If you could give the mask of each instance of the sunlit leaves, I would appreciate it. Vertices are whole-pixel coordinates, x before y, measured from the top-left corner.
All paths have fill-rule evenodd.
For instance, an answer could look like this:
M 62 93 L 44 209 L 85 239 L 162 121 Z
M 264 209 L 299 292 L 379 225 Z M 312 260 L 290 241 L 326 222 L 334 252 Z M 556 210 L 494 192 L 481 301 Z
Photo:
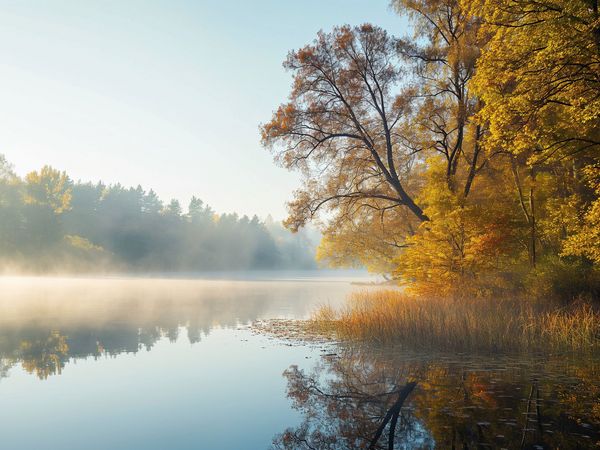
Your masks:
M 399 129 L 402 117 L 410 113 L 408 92 L 402 92 L 402 75 L 393 39 L 381 28 L 367 24 L 357 27 L 341 26 L 328 33 L 320 32 L 313 43 L 290 53 L 283 65 L 293 73 L 294 79 L 289 101 L 278 108 L 270 121 L 261 127 L 263 144 L 272 150 L 276 161 L 289 169 L 302 171 L 305 185 L 295 193 L 295 199 L 289 203 L 290 216 L 286 222 L 291 229 L 296 230 L 317 216 L 321 210 L 328 211 L 340 220 L 363 214 L 369 208 L 373 214 L 383 210 L 407 208 L 421 220 L 426 220 L 412 198 L 411 173 L 413 157 L 411 149 L 407 147 Z
M 44 166 L 39 172 L 35 171 L 30 173 L 25 177 L 27 184 L 26 196 L 25 198 L 28 203 L 47 206 L 58 215 L 69 210 L 72 192 L 72 183 L 65 172 L 61 172 L 49 166 Z

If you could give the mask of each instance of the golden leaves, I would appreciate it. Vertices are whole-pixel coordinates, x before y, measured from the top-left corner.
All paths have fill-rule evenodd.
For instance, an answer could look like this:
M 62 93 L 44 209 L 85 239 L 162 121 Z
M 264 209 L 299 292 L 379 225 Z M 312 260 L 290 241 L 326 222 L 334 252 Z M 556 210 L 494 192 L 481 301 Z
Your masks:
M 72 182 L 64 171 L 61 172 L 49 166 L 44 166 L 39 172 L 35 171 L 26 175 L 25 179 L 27 183 L 27 191 L 25 201 L 28 203 L 48 206 L 53 210 L 55 214 L 61 214 L 69 209 L 72 195 Z
M 361 264 L 375 271 L 390 272 L 423 293 L 450 294 L 457 289 L 475 295 L 521 284 L 537 261 L 562 255 L 600 262 L 600 192 L 597 181 L 586 187 L 583 176 L 599 164 L 600 119 L 600 18 L 582 0 L 524 1 L 502 0 L 395 0 L 394 5 L 412 19 L 417 39 L 396 41 L 374 25 L 336 27 L 331 33 L 320 32 L 313 44 L 290 54 L 285 66 L 295 73 L 289 102 L 281 106 L 262 130 L 264 143 L 276 150 L 276 160 L 286 167 L 302 171 L 306 181 L 290 203 L 287 225 L 294 230 L 316 217 L 319 210 L 324 209 L 324 237 L 318 256 L 334 265 Z M 431 219 L 419 224 L 410 202 L 425 213 L 417 216 Z

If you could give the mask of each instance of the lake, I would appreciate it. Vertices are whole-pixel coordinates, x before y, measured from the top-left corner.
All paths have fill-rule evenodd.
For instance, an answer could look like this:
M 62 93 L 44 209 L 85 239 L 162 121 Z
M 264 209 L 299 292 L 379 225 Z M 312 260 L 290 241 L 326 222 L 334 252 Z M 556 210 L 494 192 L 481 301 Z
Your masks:
M 304 343 L 260 333 L 250 326 L 256 320 L 307 318 L 319 304 L 341 305 L 351 291 L 366 288 L 351 281 L 370 281 L 360 272 L 257 272 L 241 274 L 216 273 L 173 278 L 66 278 L 0 277 L 0 422 L 2 426 L 2 449 L 222 449 L 315 448 L 324 449 L 367 448 L 381 427 L 375 448 L 397 448 L 593 448 L 600 439 L 600 365 L 595 357 L 435 354 L 400 348 L 384 348 L 314 341 Z

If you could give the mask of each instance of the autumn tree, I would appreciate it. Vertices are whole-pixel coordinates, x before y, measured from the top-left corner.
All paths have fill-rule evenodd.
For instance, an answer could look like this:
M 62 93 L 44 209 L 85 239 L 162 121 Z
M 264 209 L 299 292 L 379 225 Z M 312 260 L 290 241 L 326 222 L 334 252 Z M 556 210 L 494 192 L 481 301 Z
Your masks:
M 597 198 L 585 211 L 581 219 L 577 224 L 574 231 L 566 240 L 563 249 L 563 254 L 571 256 L 575 255 L 585 257 L 592 261 L 596 264 L 600 264 L 600 201 L 597 200 L 600 198 L 600 166 L 590 166 L 583 172 L 589 184 L 595 191 Z
M 486 131 L 485 125 L 472 119 L 481 107 L 481 102 L 470 88 L 470 81 L 474 75 L 476 62 L 485 39 L 478 33 L 480 21 L 467 13 L 458 0 L 394 0 L 392 4 L 400 14 L 408 16 L 412 23 L 413 35 L 398 41 L 398 50 L 411 73 L 417 101 L 414 102 L 415 116 L 408 125 L 406 136 L 413 151 L 437 155 L 444 161 L 446 182 L 449 190 L 465 197 L 469 195 L 476 175 L 485 165 L 487 158 L 482 152 L 481 140 Z
M 595 150 L 600 146 L 600 48 L 600 19 L 597 0 L 463 0 L 464 4 L 469 6 L 471 14 L 479 16 L 484 23 L 482 30 L 490 39 L 479 62 L 474 86 L 486 103 L 481 115 L 489 121 L 493 139 L 517 152 L 530 152 L 531 162 L 571 156 Z
M 512 232 L 506 228 L 508 215 L 498 210 L 494 205 L 507 206 L 489 185 L 498 182 L 501 163 L 497 160 L 503 149 L 483 146 L 483 141 L 487 133 L 487 122 L 476 119 L 483 102 L 470 86 L 476 71 L 476 65 L 487 37 L 479 32 L 481 22 L 480 18 L 469 14 L 467 9 L 457 0 L 394 0 L 392 4 L 400 14 L 408 16 L 412 24 L 412 35 L 398 41 L 397 47 L 403 63 L 408 70 L 415 94 L 412 104 L 415 114 L 403 124 L 408 145 L 425 163 L 426 168 L 421 175 L 423 186 L 417 198 L 431 221 L 422 225 L 407 238 L 405 251 L 399 253 L 393 264 L 395 277 L 418 288 L 420 292 L 447 294 L 457 290 L 466 293 L 464 286 L 476 287 L 478 292 L 488 292 L 504 283 L 496 274 L 502 273 L 506 262 L 504 256 L 514 249 L 508 239 Z
M 289 102 L 280 106 L 270 121 L 262 126 L 263 144 L 272 148 L 278 162 L 287 168 L 301 171 L 305 176 L 303 188 L 296 192 L 294 200 L 290 204 L 290 216 L 287 223 L 293 230 L 302 226 L 324 207 L 340 215 L 351 215 L 364 209 L 380 212 L 401 208 L 407 208 L 418 222 L 428 219 L 414 199 L 415 181 L 412 176 L 415 159 L 410 149 L 404 145 L 398 124 L 410 113 L 410 93 L 401 89 L 403 78 L 399 65 L 394 41 L 383 29 L 369 25 L 358 27 L 341 26 L 328 33 L 321 32 L 313 43 L 297 51 L 290 52 L 283 66 L 293 73 L 294 81 Z
M 493 152 L 485 156 L 481 142 L 486 128 L 472 119 L 480 107 L 479 99 L 469 89 L 480 47 L 479 20 L 468 15 L 458 1 L 393 1 L 399 11 L 410 15 L 414 25 L 414 36 L 401 40 L 391 38 L 382 30 L 372 26 L 335 28 L 331 33 L 321 33 L 313 44 L 289 54 L 284 66 L 294 72 L 294 83 L 289 103 L 280 106 L 271 121 L 262 127 L 263 143 L 273 149 L 277 160 L 288 168 L 302 171 L 305 176 L 303 188 L 297 191 L 290 206 L 289 228 L 296 229 L 313 219 L 321 209 L 329 209 L 319 256 L 337 264 L 351 264 L 355 259 L 375 270 L 389 272 L 393 270 L 394 260 L 407 246 L 405 238 L 431 226 L 427 209 L 438 199 L 430 195 L 427 200 L 419 197 L 429 170 L 426 159 L 438 159 L 444 162 L 443 181 L 439 194 L 444 198 L 449 191 L 455 208 L 461 208 L 471 191 L 475 177 L 485 167 Z
M 26 200 L 28 203 L 48 207 L 56 214 L 60 214 L 69 209 L 72 193 L 72 182 L 65 172 L 62 172 L 49 166 L 44 166 L 39 172 L 35 171 L 26 175 L 25 180 L 27 183 Z
M 484 101 L 479 120 L 490 125 L 487 146 L 503 149 L 509 153 L 516 195 L 529 230 L 529 257 L 534 266 L 539 252 L 557 253 L 567 238 L 569 243 L 565 254 L 585 254 L 575 243 L 587 242 L 590 218 L 597 207 L 598 197 L 593 181 L 588 183 L 590 167 L 598 167 L 600 143 L 600 19 L 597 0 L 463 0 L 461 4 L 482 21 L 481 31 L 489 40 L 482 53 L 472 85 Z

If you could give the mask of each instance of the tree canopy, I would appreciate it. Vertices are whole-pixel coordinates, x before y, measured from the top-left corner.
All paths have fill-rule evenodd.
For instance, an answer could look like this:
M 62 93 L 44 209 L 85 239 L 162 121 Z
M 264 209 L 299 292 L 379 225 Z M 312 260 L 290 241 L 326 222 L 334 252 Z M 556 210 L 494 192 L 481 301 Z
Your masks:
M 375 25 L 341 26 L 318 34 L 313 43 L 289 53 L 284 66 L 294 77 L 288 101 L 277 108 L 271 120 L 261 126 L 263 142 L 273 153 L 277 163 L 304 174 L 303 184 L 290 202 L 287 224 L 294 231 L 314 219 L 321 227 L 324 235 L 318 256 L 334 265 L 363 264 L 375 271 L 387 273 L 417 291 L 433 293 L 486 293 L 509 289 L 553 290 L 576 272 L 584 289 L 598 295 L 600 162 L 599 157 L 600 133 L 600 23 L 597 0 L 392 0 L 393 7 L 413 25 L 409 34 L 398 39 Z
M 106 186 L 102 183 L 75 182 L 64 172 L 45 166 L 39 171 L 31 172 L 21 179 L 15 175 L 9 163 L 0 154 L 0 269 L 36 271 L 182 271 L 293 268 L 314 268 L 314 237 L 307 233 L 295 237 L 270 218 L 264 221 L 255 216 L 251 218 L 234 214 L 218 214 L 196 197 L 192 198 L 186 212 L 176 199 L 164 204 L 153 190 L 146 191 L 140 186 L 127 188 L 119 184 Z

